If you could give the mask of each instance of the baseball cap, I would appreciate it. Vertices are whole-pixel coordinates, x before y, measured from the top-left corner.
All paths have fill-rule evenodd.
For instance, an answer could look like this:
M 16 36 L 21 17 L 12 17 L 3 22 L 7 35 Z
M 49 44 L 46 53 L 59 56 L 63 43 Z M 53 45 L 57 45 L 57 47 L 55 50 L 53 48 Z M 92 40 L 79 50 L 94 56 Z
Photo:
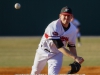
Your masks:
M 68 15 L 72 14 L 72 9 L 70 7 L 66 6 L 62 8 L 60 14 L 70 14 Z

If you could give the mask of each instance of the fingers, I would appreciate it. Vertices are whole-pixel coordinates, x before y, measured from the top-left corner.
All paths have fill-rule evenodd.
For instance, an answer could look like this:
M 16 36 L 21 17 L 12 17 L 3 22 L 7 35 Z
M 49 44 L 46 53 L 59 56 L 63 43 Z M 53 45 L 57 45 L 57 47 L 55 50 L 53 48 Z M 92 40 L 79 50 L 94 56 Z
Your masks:
M 85 60 L 81 57 L 79 61 L 79 62 L 81 65 L 84 61 Z
M 85 61 L 84 60 L 82 57 L 78 57 L 74 60 L 77 62 L 81 64 Z

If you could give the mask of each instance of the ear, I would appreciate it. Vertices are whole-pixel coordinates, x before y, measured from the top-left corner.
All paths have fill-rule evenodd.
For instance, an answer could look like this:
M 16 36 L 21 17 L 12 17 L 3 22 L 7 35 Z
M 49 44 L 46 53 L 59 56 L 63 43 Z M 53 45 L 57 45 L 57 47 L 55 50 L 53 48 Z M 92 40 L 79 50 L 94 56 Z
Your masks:
M 73 19 L 73 13 L 71 16 L 71 19 Z
M 74 17 L 72 13 L 72 19 Z
M 59 14 L 59 16 L 60 18 L 61 14 Z
M 71 17 L 71 21 L 73 21 L 73 14 Z

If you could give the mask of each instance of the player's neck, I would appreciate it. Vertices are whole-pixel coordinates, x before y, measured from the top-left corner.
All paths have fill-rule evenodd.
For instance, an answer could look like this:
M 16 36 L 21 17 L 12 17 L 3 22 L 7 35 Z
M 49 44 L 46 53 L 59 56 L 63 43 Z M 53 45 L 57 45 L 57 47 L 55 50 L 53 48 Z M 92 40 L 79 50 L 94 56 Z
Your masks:
M 67 31 L 70 27 L 70 22 L 68 26 L 69 27 L 64 27 L 63 25 L 64 30 Z
M 67 28 L 69 25 L 69 23 L 63 24 L 62 22 L 63 27 Z

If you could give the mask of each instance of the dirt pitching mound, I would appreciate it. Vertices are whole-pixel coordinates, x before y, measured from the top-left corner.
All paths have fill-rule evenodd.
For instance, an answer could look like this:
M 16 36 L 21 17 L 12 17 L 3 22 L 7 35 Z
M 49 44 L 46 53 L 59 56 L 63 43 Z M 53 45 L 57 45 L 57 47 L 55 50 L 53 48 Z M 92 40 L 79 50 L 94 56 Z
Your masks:
M 29 67 L 24 67 L 26 68 L 21 67 L 15 68 L 17 67 L 13 68 L 0 68 L 0 75 L 29 75 L 31 71 L 31 68 Z M 80 71 L 76 74 L 73 75 L 100 75 L 100 67 L 82 67 Z M 70 67 L 62 67 L 60 71 L 59 75 L 62 74 L 66 74 L 70 69 Z M 42 74 L 47 75 L 47 68 L 44 68 L 41 74 L 44 75 Z

